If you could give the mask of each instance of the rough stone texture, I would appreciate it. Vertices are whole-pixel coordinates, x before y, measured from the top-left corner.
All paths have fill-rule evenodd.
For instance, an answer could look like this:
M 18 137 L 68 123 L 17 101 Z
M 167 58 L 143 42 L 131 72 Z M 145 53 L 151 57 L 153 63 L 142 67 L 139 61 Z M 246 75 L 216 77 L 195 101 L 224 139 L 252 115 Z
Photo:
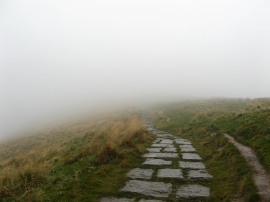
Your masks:
M 188 177 L 191 179 L 207 179 L 212 178 L 212 174 L 211 176 L 206 170 L 190 170 L 188 173 Z
M 148 153 L 144 155 L 143 156 L 143 157 L 150 158 L 178 158 L 178 154 L 176 153 Z
M 195 169 L 205 169 L 205 165 L 201 162 L 192 162 L 184 161 L 180 161 L 179 164 L 180 168 L 184 168 Z
M 174 141 L 178 144 L 186 145 L 190 145 L 191 143 L 191 142 L 185 139 L 177 139 Z
M 157 197 L 168 197 L 172 190 L 172 185 L 171 183 L 155 182 L 143 181 L 135 180 L 131 180 L 127 182 L 124 188 L 120 191 L 129 192 L 143 194 L 143 195 Z
M 164 152 L 177 152 L 176 148 L 170 147 L 166 147 L 168 148 L 164 148 L 163 151 Z
M 196 149 L 191 145 L 180 145 L 181 152 L 196 152 Z
M 151 179 L 154 171 L 153 169 L 144 169 L 136 168 L 131 170 L 127 173 L 127 177 L 134 179 Z
M 201 160 L 201 158 L 198 154 L 192 153 L 182 153 L 182 158 L 185 160 Z
M 162 147 L 165 148 L 163 147 L 168 147 L 168 144 L 152 144 L 151 147 L 160 147 L 158 148 Z
M 209 188 L 201 185 L 195 184 L 191 185 L 184 185 L 180 187 L 177 191 L 176 196 L 176 198 L 190 198 L 205 197 L 209 197 L 210 195 L 210 193 Z
M 151 152 L 149 153 L 154 152 L 160 152 L 162 148 L 147 148 L 148 152 Z
M 164 139 L 159 143 L 164 144 L 173 144 L 173 140 L 168 139 Z
M 157 175 L 157 177 L 162 178 L 174 178 L 183 179 L 183 174 L 181 169 L 159 169 Z
M 145 165 L 159 165 L 157 166 L 166 165 L 172 165 L 172 161 L 168 161 L 161 159 L 146 159 L 146 161 L 142 164 Z
M 135 199 L 120 198 L 115 198 L 109 197 L 111 198 L 102 198 L 100 202 L 135 202 Z
M 142 199 L 138 202 L 163 202 L 165 201 L 157 200 L 153 200 L 149 199 L 151 200 Z
M 174 137 L 172 135 L 168 134 L 158 134 L 155 136 L 163 138 L 169 138 Z

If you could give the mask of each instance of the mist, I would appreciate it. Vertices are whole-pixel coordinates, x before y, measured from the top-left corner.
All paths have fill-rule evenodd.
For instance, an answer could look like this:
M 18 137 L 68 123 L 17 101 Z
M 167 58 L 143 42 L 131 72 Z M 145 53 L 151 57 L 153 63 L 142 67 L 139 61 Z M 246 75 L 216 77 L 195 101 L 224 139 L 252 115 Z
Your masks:
M 1 0 L 0 5 L 0 48 L 1 122 L 0 139 L 17 134 L 35 127 L 53 123 L 70 117 L 112 108 L 144 103 L 175 100 L 191 97 L 242 97 L 246 98 L 269 97 L 270 76 L 270 2 L 265 0 L 225 0 L 217 1 L 213 0 L 171 1 L 144 0 L 130 1 L 125 0 L 71 1 Z

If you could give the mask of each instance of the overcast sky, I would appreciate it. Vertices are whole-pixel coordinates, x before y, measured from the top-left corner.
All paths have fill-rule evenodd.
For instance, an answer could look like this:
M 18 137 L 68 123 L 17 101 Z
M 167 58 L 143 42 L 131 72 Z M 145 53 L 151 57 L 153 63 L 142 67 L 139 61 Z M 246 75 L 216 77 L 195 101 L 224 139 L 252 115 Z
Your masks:
M 1 117 L 2 129 L 0 133 L 0 138 L 36 124 L 35 120 L 53 119 L 75 111 L 85 110 L 86 105 L 90 109 L 109 105 L 113 103 L 129 103 L 140 100 L 153 101 L 164 99 L 187 97 L 269 97 L 270 88 L 270 0 L 171 0 L 167 1 L 149 0 L 104 0 L 86 1 L 48 0 L 44 1 L 34 0 L 0 0 L 0 51 Z

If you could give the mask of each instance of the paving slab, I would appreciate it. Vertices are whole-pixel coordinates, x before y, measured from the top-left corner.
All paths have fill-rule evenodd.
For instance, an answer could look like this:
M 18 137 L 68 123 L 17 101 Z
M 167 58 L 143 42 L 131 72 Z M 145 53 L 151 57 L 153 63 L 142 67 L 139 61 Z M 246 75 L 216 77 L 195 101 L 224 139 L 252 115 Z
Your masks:
M 152 153 L 153 152 L 161 152 L 161 149 L 163 148 L 147 148 L 148 152 Z
M 156 137 L 166 138 L 170 138 L 174 136 L 173 135 L 167 134 L 157 134 Z
M 182 156 L 183 160 L 201 160 L 201 158 L 198 154 L 192 153 L 182 153 Z
M 175 148 L 173 144 L 169 144 L 168 143 L 167 148 Z
M 159 169 L 157 175 L 158 178 L 170 178 L 183 179 L 183 174 L 181 169 Z
M 152 144 L 151 147 L 160 147 L 158 148 L 162 147 L 165 148 L 163 147 L 168 147 L 170 145 L 168 144 Z
M 196 152 L 196 149 L 191 145 L 180 145 L 181 152 Z
M 136 168 L 131 170 L 127 173 L 127 177 L 134 179 L 151 179 L 154 171 L 153 169 L 146 169 Z
M 164 148 L 163 151 L 164 152 L 177 152 L 176 148 L 172 147 L 166 147 L 168 148 Z
M 158 166 L 167 165 L 172 165 L 172 161 L 169 161 L 161 159 L 154 159 L 148 158 L 150 159 L 146 159 L 146 161 L 142 164 L 145 165 L 154 165 Z
M 209 188 L 198 184 L 193 184 L 191 185 L 184 185 L 179 188 L 176 193 L 176 198 L 186 198 L 186 199 L 202 197 L 209 197 L 210 195 L 210 193 Z
M 117 198 L 109 197 L 107 198 L 102 198 L 100 202 L 135 202 L 135 199 L 120 198 Z
M 206 170 L 190 170 L 188 173 L 188 177 L 191 179 L 208 179 L 213 177 L 213 176 L 209 174 Z
M 173 144 L 173 140 L 168 139 L 164 139 L 159 143 L 164 144 Z
M 148 196 L 159 197 L 168 197 L 172 190 L 172 185 L 171 183 L 155 182 L 144 181 L 136 180 L 131 180 L 127 182 L 124 188 L 120 191 L 128 192 L 137 193 Z
M 175 139 L 176 144 L 187 145 L 193 144 L 188 140 L 182 139 L 181 139 Z
M 179 161 L 179 167 L 181 168 L 196 169 L 204 169 L 206 168 L 204 164 L 201 162 L 195 162 L 183 161 Z
M 144 154 L 143 157 L 150 158 L 177 158 L 179 157 L 177 153 L 146 153 L 148 154 Z

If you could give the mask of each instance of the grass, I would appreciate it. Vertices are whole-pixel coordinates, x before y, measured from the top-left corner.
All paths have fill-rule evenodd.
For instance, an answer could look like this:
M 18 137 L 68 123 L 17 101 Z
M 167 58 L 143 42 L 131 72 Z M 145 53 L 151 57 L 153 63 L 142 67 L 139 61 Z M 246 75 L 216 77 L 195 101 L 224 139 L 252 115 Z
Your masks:
M 143 160 L 141 156 L 152 141 L 154 137 L 143 129 L 140 117 L 136 110 L 131 109 L 127 111 L 113 113 L 91 119 L 83 122 L 28 136 L 2 143 L 0 147 L 0 201 L 94 201 L 99 201 L 100 197 L 112 196 L 127 197 L 131 195 L 119 193 L 119 189 L 123 187 L 126 180 L 126 173 L 132 168 L 139 166 Z M 229 143 L 222 133 L 226 132 L 233 136 L 240 142 L 253 148 L 268 171 L 270 170 L 270 142 L 269 133 L 270 117 L 269 113 L 270 99 L 220 99 L 188 101 L 156 106 L 151 109 L 152 117 L 156 127 L 170 132 L 174 134 L 191 140 L 206 164 L 214 178 L 210 180 L 208 185 L 211 189 L 211 197 L 208 201 L 228 201 L 242 199 L 246 201 L 258 201 L 257 190 L 252 180 L 251 172 L 244 159 L 233 145 Z
M 233 136 L 240 142 L 253 148 L 265 167 L 269 172 L 270 158 L 270 140 L 269 135 L 270 115 L 269 113 L 270 99 L 264 99 L 224 99 L 196 100 L 157 106 L 152 108 L 151 113 L 156 127 L 171 132 L 176 135 L 192 140 L 199 153 L 203 158 L 210 172 L 215 177 L 210 181 L 211 193 L 211 197 L 210 201 L 230 201 L 234 199 L 242 198 L 246 201 L 259 201 L 257 191 L 252 179 L 252 174 L 250 169 L 237 149 L 224 138 L 223 133 L 226 132 Z
M 0 201 L 98 201 L 101 197 L 106 196 L 117 195 L 119 190 L 124 184 L 126 180 L 125 174 L 132 168 L 138 165 L 142 162 L 141 154 L 145 152 L 145 149 L 153 139 L 153 136 L 149 134 L 143 129 L 139 115 L 135 110 L 129 110 L 124 112 L 111 114 L 86 121 L 82 123 L 64 127 L 42 133 L 43 134 L 33 135 L 10 141 L 1 145 L 0 154 Z

